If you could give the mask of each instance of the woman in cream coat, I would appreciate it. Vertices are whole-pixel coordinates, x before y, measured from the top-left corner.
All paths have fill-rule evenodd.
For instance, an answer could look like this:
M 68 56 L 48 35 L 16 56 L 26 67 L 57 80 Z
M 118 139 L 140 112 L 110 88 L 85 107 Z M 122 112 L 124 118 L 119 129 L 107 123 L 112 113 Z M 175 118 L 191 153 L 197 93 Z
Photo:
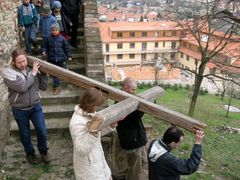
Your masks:
M 111 173 L 110 169 L 107 164 L 101 143 L 101 136 L 100 132 L 94 132 L 96 133 L 89 132 L 88 128 L 90 123 L 91 123 L 91 119 L 95 114 L 98 106 L 102 105 L 105 101 L 105 97 L 98 90 L 94 88 L 89 88 L 91 89 L 86 90 L 80 99 L 79 105 L 75 105 L 75 110 L 70 122 L 70 131 L 73 143 L 74 150 L 73 161 L 75 176 L 76 180 L 111 180 Z

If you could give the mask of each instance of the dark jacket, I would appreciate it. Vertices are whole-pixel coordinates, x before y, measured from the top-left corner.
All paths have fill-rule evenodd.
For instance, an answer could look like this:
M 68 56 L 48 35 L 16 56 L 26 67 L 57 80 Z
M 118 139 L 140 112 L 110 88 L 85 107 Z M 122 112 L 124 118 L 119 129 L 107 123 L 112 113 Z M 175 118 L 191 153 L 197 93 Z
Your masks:
M 146 145 L 147 141 L 147 137 L 145 128 L 144 127 L 141 119 L 144 113 L 140 111 L 136 110 L 127 116 L 122 120 L 118 122 L 117 130 L 121 147 L 127 150 L 135 149 L 143 146 Z
M 82 4 L 82 0 L 60 0 L 61 4 L 62 4 L 62 8 L 61 9 L 64 13 L 69 14 L 78 14 L 80 10 L 80 4 Z
M 15 68 L 11 67 L 10 67 L 3 70 L 2 75 L 4 82 L 8 88 L 8 97 L 11 106 L 17 108 L 22 109 L 32 107 L 37 103 L 41 102 L 40 101 L 39 89 L 42 90 L 46 90 L 48 81 L 48 79 L 47 75 L 43 73 L 39 73 L 35 76 L 32 75 L 32 68 L 28 67 L 26 71 L 27 72 L 24 72 Z
M 68 58 L 71 57 L 71 51 L 69 47 L 68 43 L 63 36 L 59 35 L 55 37 L 51 35 L 51 36 L 47 37 L 49 38 L 44 39 L 42 47 L 42 52 L 46 52 L 47 56 L 47 60 L 52 63 L 58 63 L 62 62 L 67 61 Z
M 188 160 L 175 157 L 174 155 L 170 153 L 171 149 L 171 148 L 164 144 L 161 140 L 157 141 L 158 140 L 153 140 L 150 144 L 148 151 L 149 180 L 178 180 L 180 179 L 180 175 L 188 175 L 193 173 L 197 170 L 200 163 L 201 159 L 202 146 L 198 144 L 195 144 L 192 150 L 191 156 Z

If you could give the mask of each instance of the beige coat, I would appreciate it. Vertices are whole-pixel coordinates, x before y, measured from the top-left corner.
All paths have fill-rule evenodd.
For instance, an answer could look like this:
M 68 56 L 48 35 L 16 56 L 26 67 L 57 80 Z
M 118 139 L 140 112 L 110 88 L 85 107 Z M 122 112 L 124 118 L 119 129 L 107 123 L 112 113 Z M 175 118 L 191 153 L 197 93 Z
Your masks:
M 86 126 L 87 122 L 91 119 L 88 117 L 95 114 L 88 114 L 89 116 L 84 116 L 81 108 L 75 105 L 75 111 L 70 122 L 70 131 L 73 143 L 74 150 L 73 161 L 75 176 L 76 180 L 111 180 L 111 173 L 110 169 L 107 164 L 101 144 L 100 133 L 98 137 L 93 136 L 88 130 Z

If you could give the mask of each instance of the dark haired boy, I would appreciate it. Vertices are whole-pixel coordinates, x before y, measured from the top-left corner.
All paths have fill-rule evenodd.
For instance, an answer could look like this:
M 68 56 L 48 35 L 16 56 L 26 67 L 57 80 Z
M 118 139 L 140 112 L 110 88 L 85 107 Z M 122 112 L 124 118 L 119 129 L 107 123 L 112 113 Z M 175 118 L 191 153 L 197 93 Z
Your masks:
M 55 65 L 63 68 L 67 68 L 67 61 L 72 61 L 71 52 L 67 41 L 63 36 L 59 34 L 59 26 L 57 23 L 51 25 L 51 36 L 50 36 L 44 40 L 42 47 L 42 54 L 43 56 L 47 56 L 47 61 Z M 58 78 L 58 77 L 53 76 L 53 95 L 56 95 L 60 93 L 60 81 Z
M 154 140 L 151 142 L 148 150 L 149 180 L 179 180 L 181 175 L 188 175 L 193 173 L 197 170 L 201 160 L 202 152 L 202 148 L 201 144 L 204 136 L 204 131 L 197 131 L 195 137 L 195 143 L 191 155 L 189 159 L 182 159 L 177 157 L 170 153 L 171 150 L 176 148 L 180 145 L 184 138 L 184 134 L 181 130 L 176 127 L 169 127 L 164 134 L 162 139 L 158 140 Z

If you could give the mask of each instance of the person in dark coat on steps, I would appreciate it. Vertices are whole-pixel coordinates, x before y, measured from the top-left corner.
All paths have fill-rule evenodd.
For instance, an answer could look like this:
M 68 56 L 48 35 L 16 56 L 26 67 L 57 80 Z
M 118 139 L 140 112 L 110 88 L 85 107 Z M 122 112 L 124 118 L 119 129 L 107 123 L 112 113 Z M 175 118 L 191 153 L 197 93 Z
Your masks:
M 67 16 L 67 18 L 71 21 L 72 25 L 69 29 L 71 28 L 71 34 L 70 32 L 71 40 L 70 44 L 74 47 L 76 48 L 77 46 L 77 36 L 78 22 L 78 18 L 80 11 L 80 5 L 84 4 L 82 0 L 60 0 L 60 1 L 62 5 L 62 9 L 61 9 L 63 13 Z
M 143 174 L 142 171 L 143 163 L 148 161 L 146 159 L 144 162 L 145 146 L 147 142 L 147 136 L 145 128 L 142 121 L 142 117 L 144 113 L 138 110 L 136 110 L 118 122 L 118 126 L 116 127 L 121 147 L 124 149 L 127 155 L 127 165 L 128 163 L 127 172 L 127 180 L 138 180 L 142 179 Z M 127 78 L 123 81 L 122 86 L 122 90 L 131 94 L 135 94 L 135 92 L 137 88 L 137 83 L 134 79 L 130 78 Z
M 202 152 L 202 145 L 201 145 L 204 135 L 204 131 L 197 131 L 195 137 L 195 143 L 193 147 L 192 152 L 189 159 L 182 159 L 177 157 L 170 153 L 171 150 L 176 148 L 180 145 L 184 138 L 184 134 L 181 130 L 176 127 L 169 127 L 164 134 L 162 139 L 158 140 L 154 140 L 151 142 L 148 150 L 149 180 L 179 180 L 181 175 L 188 175 L 193 173 L 197 170 L 201 160 Z

